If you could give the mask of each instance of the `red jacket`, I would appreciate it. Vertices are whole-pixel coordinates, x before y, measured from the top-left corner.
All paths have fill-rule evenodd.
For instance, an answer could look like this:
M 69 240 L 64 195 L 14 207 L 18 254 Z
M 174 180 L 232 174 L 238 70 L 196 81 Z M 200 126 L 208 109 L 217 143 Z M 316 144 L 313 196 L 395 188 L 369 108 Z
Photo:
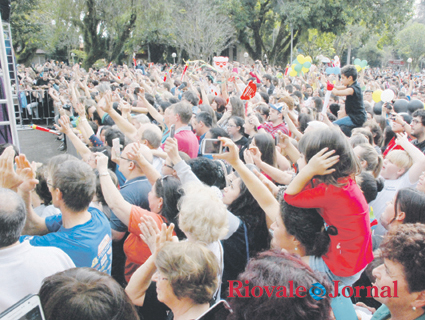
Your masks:
M 318 184 L 313 181 L 316 185 L 314 188 L 311 183 L 307 184 L 303 190 L 296 195 L 284 195 L 285 201 L 290 205 L 303 208 L 316 208 L 328 226 L 334 226 L 337 230 L 337 235 L 333 235 L 329 234 L 331 242 L 328 252 L 322 257 L 327 266 L 336 276 L 345 277 L 351 276 L 362 270 L 367 264 L 373 260 L 371 232 L 368 205 L 360 189 L 352 178 L 346 178 L 347 185 L 339 187 L 322 183 Z

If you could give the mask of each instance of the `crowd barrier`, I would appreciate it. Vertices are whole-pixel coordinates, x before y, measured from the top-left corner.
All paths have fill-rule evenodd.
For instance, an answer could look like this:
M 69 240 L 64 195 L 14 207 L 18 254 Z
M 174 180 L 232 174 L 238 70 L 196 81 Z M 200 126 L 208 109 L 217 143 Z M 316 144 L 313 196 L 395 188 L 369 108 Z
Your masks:
M 48 90 L 36 89 L 38 90 L 23 90 L 19 92 L 19 101 L 21 116 L 23 121 L 28 123 L 34 120 L 46 121 L 46 124 L 48 124 L 50 119 L 54 119 L 55 115 L 54 102 L 48 93 Z

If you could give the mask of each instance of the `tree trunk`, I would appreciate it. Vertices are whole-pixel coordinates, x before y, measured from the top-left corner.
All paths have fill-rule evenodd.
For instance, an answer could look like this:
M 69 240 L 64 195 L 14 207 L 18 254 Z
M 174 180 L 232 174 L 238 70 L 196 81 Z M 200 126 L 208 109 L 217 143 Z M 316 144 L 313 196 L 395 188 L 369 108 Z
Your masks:
M 347 51 L 347 65 L 350 65 L 351 63 L 351 42 L 348 46 Z

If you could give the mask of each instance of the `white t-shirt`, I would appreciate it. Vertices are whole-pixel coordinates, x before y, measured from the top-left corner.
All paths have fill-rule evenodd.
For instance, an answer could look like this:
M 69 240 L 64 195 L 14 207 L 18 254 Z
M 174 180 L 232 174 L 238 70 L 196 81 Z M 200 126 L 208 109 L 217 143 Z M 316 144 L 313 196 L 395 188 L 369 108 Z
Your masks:
M 22 243 L 5 249 L 0 249 L 0 312 L 2 312 L 29 294 L 35 294 L 39 292 L 43 279 L 58 272 L 66 270 L 75 267 L 74 263 L 66 253 L 59 249 L 54 247 L 37 247 L 31 246 L 27 240 Z
M 412 184 L 409 177 L 409 170 L 396 180 L 385 180 L 384 189 L 378 193 L 376 199 L 371 202 L 370 205 L 373 209 L 374 215 L 378 221 L 378 225 L 374 231 L 374 234 L 379 235 L 383 235 L 387 232 L 385 228 L 380 224 L 380 218 L 383 213 L 384 212 L 388 202 L 391 202 L 399 189 L 410 187 L 414 188 L 418 182 Z

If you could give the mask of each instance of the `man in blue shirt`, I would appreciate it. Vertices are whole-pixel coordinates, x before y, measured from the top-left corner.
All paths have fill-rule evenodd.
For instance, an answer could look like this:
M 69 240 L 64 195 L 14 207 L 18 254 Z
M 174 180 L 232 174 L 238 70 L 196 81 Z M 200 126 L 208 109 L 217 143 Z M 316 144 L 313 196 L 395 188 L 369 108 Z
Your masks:
M 195 119 L 192 120 L 193 128 L 197 136 L 200 137 L 199 142 L 199 147 L 198 156 L 202 156 L 202 141 L 205 137 L 207 132 L 211 129 L 212 125 L 212 119 L 211 115 L 207 112 L 203 111 L 196 114 Z
M 91 267 L 110 274 L 112 257 L 112 237 L 109 222 L 105 215 L 97 209 L 89 207 L 96 190 L 96 177 L 91 167 L 83 161 L 70 159 L 69 155 L 61 155 L 53 158 L 49 161 L 47 182 L 54 206 L 60 209 L 61 214 L 49 217 L 44 219 L 36 215 L 32 208 L 29 183 L 24 182 L 20 188 L 20 193 L 26 204 L 27 210 L 27 220 L 23 233 L 32 236 L 21 236 L 20 241 L 29 241 L 32 246 L 51 246 L 59 248 L 66 252 L 77 267 Z

